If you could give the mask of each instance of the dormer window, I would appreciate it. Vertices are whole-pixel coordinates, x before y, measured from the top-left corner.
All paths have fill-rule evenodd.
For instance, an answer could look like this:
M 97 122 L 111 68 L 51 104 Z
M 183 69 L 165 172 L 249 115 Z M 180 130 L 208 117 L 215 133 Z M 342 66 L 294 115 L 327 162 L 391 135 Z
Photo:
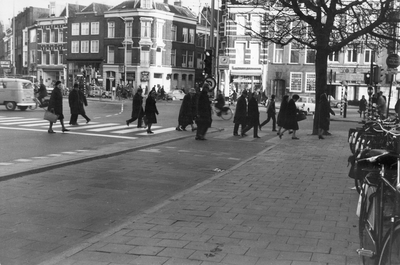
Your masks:
M 154 0 L 141 0 L 141 8 L 145 9 L 149 9 L 152 8 L 152 1 Z

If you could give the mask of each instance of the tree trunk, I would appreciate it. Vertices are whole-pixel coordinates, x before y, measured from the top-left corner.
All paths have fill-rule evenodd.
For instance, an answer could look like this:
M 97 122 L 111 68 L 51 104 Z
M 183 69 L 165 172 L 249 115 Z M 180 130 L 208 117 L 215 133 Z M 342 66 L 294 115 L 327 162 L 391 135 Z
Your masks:
M 316 80 L 315 89 L 316 87 L 315 96 L 315 105 L 316 103 L 312 134 L 315 135 L 319 134 L 318 133 L 319 117 L 319 105 L 320 97 L 322 94 L 327 92 L 327 71 L 328 66 L 327 61 L 329 53 L 323 48 L 319 48 L 321 49 L 317 49 L 316 54 L 315 70 L 316 76 Z

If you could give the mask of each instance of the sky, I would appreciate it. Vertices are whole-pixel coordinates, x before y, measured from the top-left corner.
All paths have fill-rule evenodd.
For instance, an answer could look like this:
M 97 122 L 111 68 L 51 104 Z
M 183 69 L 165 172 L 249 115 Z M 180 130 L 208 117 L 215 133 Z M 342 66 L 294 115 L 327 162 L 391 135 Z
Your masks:
M 9 21 L 26 7 L 32 6 L 35 7 L 47 8 L 52 0 L 1 0 L 0 1 L 0 20 L 7 26 L 9 25 Z M 57 5 L 62 4 L 68 3 L 84 5 L 88 5 L 94 2 L 97 3 L 108 4 L 106 5 L 114 6 L 124 1 L 124 0 L 70 0 L 53 0 Z M 197 12 L 200 4 L 206 4 L 211 5 L 211 0 L 182 0 L 182 5 L 188 7 Z M 176 0 L 168 0 L 171 5 Z M 161 2 L 164 0 L 157 0 L 156 1 Z M 217 0 L 214 1 L 217 2 Z

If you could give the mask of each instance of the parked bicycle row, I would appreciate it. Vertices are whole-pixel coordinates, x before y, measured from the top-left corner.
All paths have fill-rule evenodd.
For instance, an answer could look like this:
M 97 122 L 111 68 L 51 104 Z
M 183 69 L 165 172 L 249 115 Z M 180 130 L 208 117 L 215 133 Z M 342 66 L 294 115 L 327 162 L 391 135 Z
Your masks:
M 400 126 L 398 117 L 392 117 L 383 121 L 377 118 L 367 120 L 361 127 L 350 129 L 348 137 L 350 148 L 352 154 L 349 158 L 350 169 L 349 176 L 354 179 L 357 192 L 359 193 L 359 198 L 357 206 L 356 213 L 359 218 L 359 231 L 360 247 L 357 251 L 363 264 L 370 265 L 400 264 L 400 153 Z

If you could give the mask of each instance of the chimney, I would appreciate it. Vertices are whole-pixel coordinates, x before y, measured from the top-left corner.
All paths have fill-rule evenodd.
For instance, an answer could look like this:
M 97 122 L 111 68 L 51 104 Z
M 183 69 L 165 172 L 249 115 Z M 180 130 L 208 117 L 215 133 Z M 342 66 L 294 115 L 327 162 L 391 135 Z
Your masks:
M 181 1 L 179 0 L 180 1 L 175 1 L 174 4 L 176 6 L 181 6 Z

